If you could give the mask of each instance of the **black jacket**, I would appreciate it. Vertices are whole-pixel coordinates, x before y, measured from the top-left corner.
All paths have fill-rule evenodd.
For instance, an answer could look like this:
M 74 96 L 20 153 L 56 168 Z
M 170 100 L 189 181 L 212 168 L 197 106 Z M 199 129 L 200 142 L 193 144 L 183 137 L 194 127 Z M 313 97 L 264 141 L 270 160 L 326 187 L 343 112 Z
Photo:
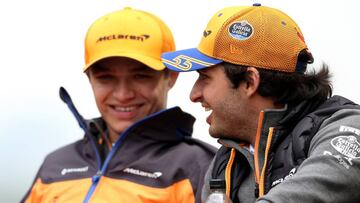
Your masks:
M 100 133 L 107 130 L 102 118 L 89 121 L 84 121 L 78 113 L 69 98 L 64 98 L 78 120 L 81 127 L 87 132 L 83 139 L 54 151 L 46 157 L 29 192 L 22 201 L 27 203 L 36 202 L 134 202 L 180 202 L 184 203 L 195 202 L 200 202 L 201 191 L 204 175 L 216 151 L 214 147 L 191 137 L 194 118 L 177 107 L 161 111 L 147 117 L 135 123 L 122 133 L 110 151 L 101 138 Z
M 347 160 L 351 155 L 335 148 L 334 146 L 338 139 L 348 140 L 351 136 L 345 137 L 338 133 L 344 126 L 348 129 L 354 129 L 360 128 L 360 123 L 356 122 L 352 123 L 350 118 L 360 119 L 360 107 L 352 102 L 342 97 L 335 96 L 322 103 L 315 101 L 305 101 L 297 106 L 284 110 L 271 110 L 262 112 L 262 123 L 258 141 L 255 146 L 254 155 L 233 141 L 222 140 L 223 146 L 218 151 L 206 179 L 215 178 L 226 179 L 228 186 L 228 192 L 234 202 L 253 202 L 260 196 L 259 201 L 270 202 L 301 202 L 318 201 L 345 201 L 348 197 L 341 199 L 332 198 L 327 199 L 326 194 L 323 199 L 314 196 L 318 195 L 317 190 L 332 190 L 325 185 L 334 182 L 341 182 L 331 177 L 349 173 L 348 168 L 354 170 L 355 174 L 360 172 L 360 166 L 351 161 L 334 165 L 334 156 L 338 161 L 339 155 L 342 160 Z M 317 180 L 321 173 L 315 171 L 321 167 L 325 174 L 327 168 L 339 168 L 332 174 L 329 169 L 328 180 Z M 353 185 L 348 191 L 353 191 L 360 186 L 360 182 L 355 183 L 350 180 L 343 180 L 344 185 Z M 317 145 L 313 139 L 316 135 L 318 140 L 324 140 Z M 287 180 L 288 186 L 275 187 Z M 333 134 L 322 132 L 333 128 Z M 314 159 L 322 160 L 316 164 L 310 163 Z M 352 145 L 354 150 L 360 150 L 360 146 Z M 302 172 L 311 169 L 314 174 Z M 318 150 L 324 154 L 319 157 Z M 359 198 L 348 194 L 349 197 Z M 208 195 L 205 189 L 204 196 Z M 349 116 L 349 121 L 345 120 Z M 310 193 L 307 197 L 305 193 Z M 303 164 L 306 159 L 307 163 Z M 297 188 L 292 190 L 289 188 Z M 312 175 L 313 177 L 306 177 Z

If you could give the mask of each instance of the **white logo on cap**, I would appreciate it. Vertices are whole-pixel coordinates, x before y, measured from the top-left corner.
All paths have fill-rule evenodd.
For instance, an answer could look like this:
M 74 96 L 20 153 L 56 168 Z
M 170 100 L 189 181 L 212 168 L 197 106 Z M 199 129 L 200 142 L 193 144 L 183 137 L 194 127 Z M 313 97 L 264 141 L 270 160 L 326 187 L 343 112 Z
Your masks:
M 254 30 L 251 24 L 244 20 L 243 21 L 237 22 L 232 23 L 229 27 L 228 32 L 231 37 L 238 40 L 245 40 L 249 39 L 252 35 Z

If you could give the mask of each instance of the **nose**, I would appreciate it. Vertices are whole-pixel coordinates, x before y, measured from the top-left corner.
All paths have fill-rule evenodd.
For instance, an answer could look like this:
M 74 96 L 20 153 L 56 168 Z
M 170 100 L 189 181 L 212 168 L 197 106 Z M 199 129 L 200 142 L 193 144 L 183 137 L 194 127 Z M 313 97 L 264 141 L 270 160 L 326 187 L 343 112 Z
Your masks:
M 113 91 L 113 95 L 118 101 L 125 102 L 134 98 L 136 94 L 135 92 L 135 88 L 130 82 L 126 80 L 121 80 L 123 81 L 119 81 Z
M 195 103 L 196 102 L 201 102 L 202 97 L 202 93 L 200 85 L 198 81 L 196 81 L 192 88 L 191 92 L 190 93 L 190 100 Z

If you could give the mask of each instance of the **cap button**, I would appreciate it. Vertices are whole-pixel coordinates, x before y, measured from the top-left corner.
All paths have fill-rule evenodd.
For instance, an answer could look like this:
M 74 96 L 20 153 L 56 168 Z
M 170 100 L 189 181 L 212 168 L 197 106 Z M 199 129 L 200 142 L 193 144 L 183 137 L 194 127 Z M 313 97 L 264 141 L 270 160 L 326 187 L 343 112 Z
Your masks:
M 261 3 L 254 3 L 253 6 L 261 6 Z
M 124 7 L 124 10 L 132 10 L 132 8 L 130 7 Z

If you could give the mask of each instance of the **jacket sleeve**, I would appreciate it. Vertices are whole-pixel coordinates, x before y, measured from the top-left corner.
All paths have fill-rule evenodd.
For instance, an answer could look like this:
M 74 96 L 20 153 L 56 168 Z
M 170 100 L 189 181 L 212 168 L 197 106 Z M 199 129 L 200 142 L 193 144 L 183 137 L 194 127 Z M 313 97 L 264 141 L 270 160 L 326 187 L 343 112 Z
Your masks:
M 324 121 L 319 130 L 313 138 L 310 144 L 309 152 L 309 156 L 298 168 L 294 175 L 272 189 L 264 196 L 258 199 L 257 202 L 274 202 L 278 203 L 293 202 L 358 202 L 360 199 L 359 187 L 360 188 L 360 114 L 360 110 L 340 110 Z

